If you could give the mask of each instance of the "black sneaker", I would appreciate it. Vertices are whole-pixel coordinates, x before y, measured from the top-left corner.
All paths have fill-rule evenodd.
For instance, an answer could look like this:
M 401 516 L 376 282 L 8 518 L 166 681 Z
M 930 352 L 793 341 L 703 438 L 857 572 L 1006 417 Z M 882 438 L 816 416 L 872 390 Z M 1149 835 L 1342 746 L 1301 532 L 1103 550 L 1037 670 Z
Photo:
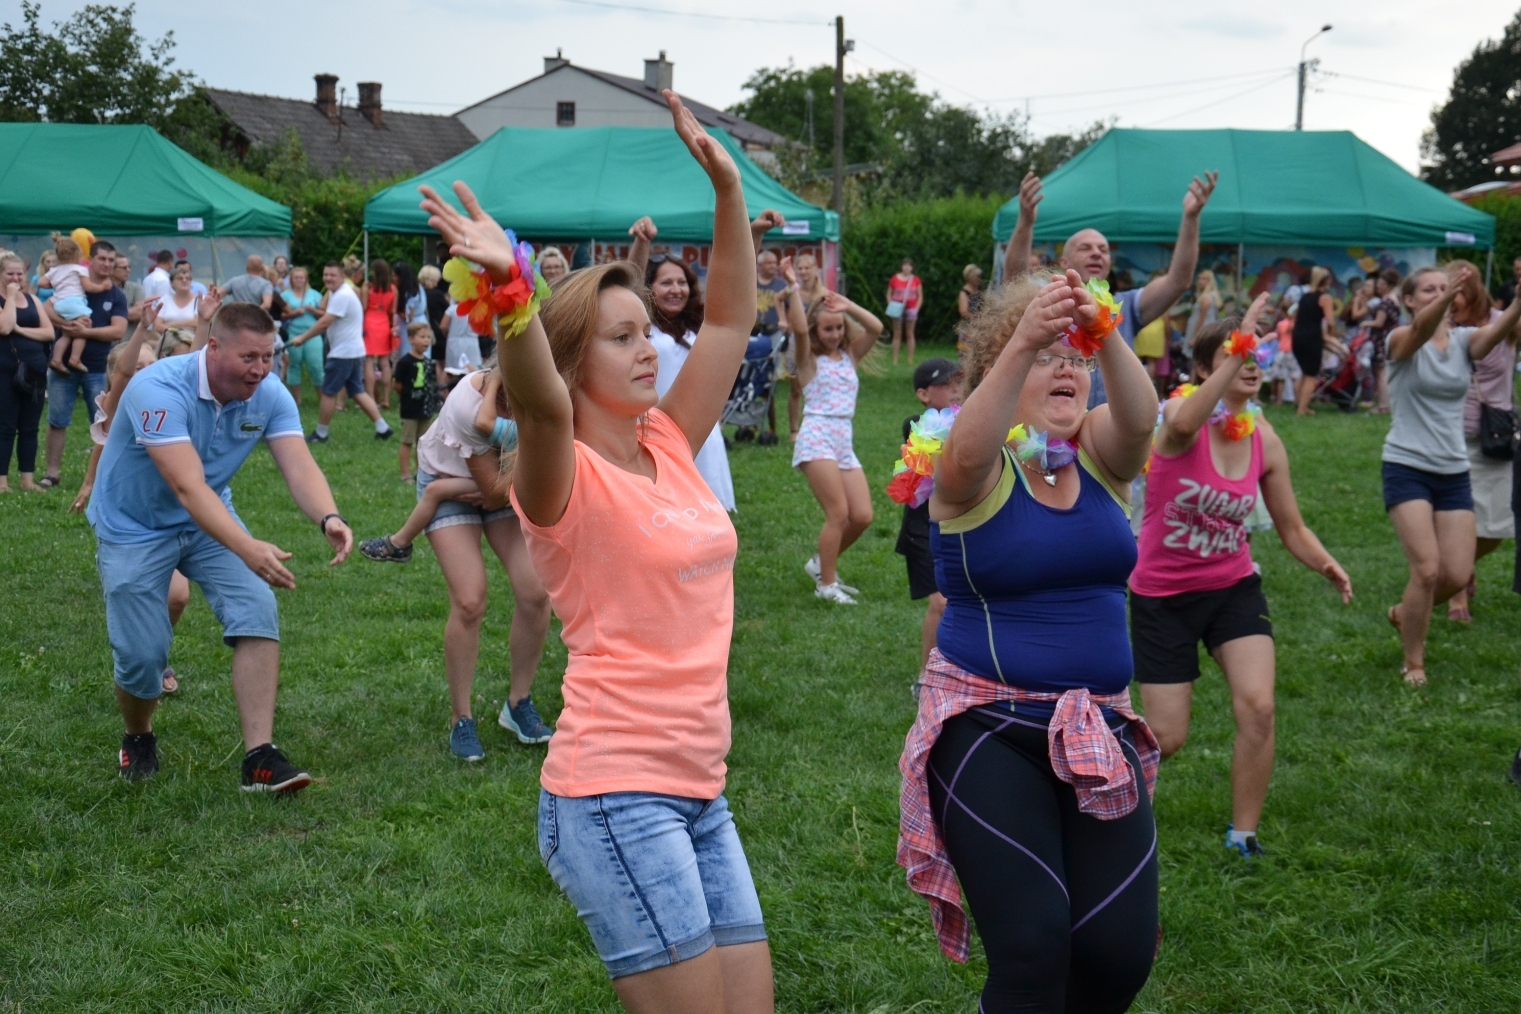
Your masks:
M 308 443 L 323 443 L 328 442 L 329 438 L 328 436 L 319 435 L 315 430 L 309 434 L 305 438 Z
M 242 791 L 250 792 L 294 793 L 310 784 L 312 779 L 309 773 L 292 765 L 271 742 L 246 754 L 242 766 Z
M 124 736 L 119 756 L 119 773 L 122 778 L 132 782 L 150 779 L 157 773 L 159 766 L 156 751 L 156 737 L 152 732 L 144 734 L 128 734 Z
M 384 441 L 391 439 L 395 432 L 394 428 L 387 428 L 385 431 L 376 431 L 374 439 Z
M 369 559 L 380 562 L 393 562 L 402 563 L 409 562 L 412 557 L 412 546 L 398 547 L 391 540 L 388 535 L 380 538 L 368 539 L 361 542 L 359 548 L 362 555 Z
M 1512 780 L 1519 786 L 1521 786 L 1521 750 L 1518 751 L 1509 773 Z
M 759 434 L 756 438 L 756 443 L 761 446 L 776 446 L 779 442 L 778 435 L 772 431 L 766 431 Z

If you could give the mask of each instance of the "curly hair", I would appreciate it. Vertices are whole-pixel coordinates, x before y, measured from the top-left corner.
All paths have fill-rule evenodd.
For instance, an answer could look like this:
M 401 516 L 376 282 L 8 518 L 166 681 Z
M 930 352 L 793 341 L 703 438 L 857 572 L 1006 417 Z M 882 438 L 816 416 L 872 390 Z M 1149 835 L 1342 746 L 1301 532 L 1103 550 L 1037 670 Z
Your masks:
M 1039 291 L 1055 277 L 1046 271 L 1022 276 L 1004 285 L 985 297 L 978 313 L 965 324 L 963 335 L 967 348 L 964 366 L 966 375 L 967 395 L 975 390 L 1004 349 L 1030 304 Z

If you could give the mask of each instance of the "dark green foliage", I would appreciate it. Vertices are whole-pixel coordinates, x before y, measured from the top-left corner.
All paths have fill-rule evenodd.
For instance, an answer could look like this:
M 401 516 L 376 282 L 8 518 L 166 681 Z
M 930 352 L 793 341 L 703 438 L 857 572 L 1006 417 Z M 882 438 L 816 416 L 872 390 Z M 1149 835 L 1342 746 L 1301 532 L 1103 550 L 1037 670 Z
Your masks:
M 972 263 L 982 267 L 986 281 L 991 279 L 991 222 L 1003 199 L 996 196 L 976 197 L 960 194 L 955 196 L 869 206 L 848 218 L 843 227 L 842 256 L 851 298 L 877 313 L 882 314 L 888 280 L 905 256 L 914 259 L 916 272 L 923 281 L 925 294 L 917 329 L 919 339 L 952 340 L 959 318 L 956 296 L 963 284 L 963 268 Z
M 1486 40 L 1478 45 L 1471 56 L 1458 65 L 1447 101 L 1432 112 L 1432 126 L 1422 137 L 1423 179 L 1444 190 L 1456 190 L 1493 180 L 1509 170 L 1487 164 L 1490 155 L 1521 140 L 1521 12 L 1517 13 L 1499 40 Z
M 238 511 L 254 534 L 293 552 L 297 588 L 280 592 L 283 661 L 277 742 L 321 780 L 293 801 L 249 797 L 237 791 L 238 732 L 221 632 L 198 591 L 181 623 L 171 657 L 184 687 L 157 715 L 163 769 L 154 783 L 128 787 L 112 771 L 120 738 L 92 534 L 83 518 L 66 513 L 91 446 L 78 407 L 59 491 L 0 496 L 0 597 L 0 1013 L 9 1014 L 464 1012 L 615 1014 L 620 1008 L 577 914 L 544 870 L 535 841 L 541 751 L 511 744 L 491 720 L 507 688 L 510 588 L 494 562 L 475 693 L 487 759 L 465 766 L 448 757 L 442 648 L 447 592 L 425 540 L 405 567 L 355 559 L 330 569 L 325 541 L 293 505 L 267 452 L 257 451 L 233 483 Z M 1266 415 L 1287 443 L 1304 518 L 1351 573 L 1358 597 L 1346 608 L 1267 531 L 1252 538 L 1277 631 L 1277 766 L 1261 831 L 1268 856 L 1248 866 L 1224 850 L 1233 723 L 1223 677 L 1205 658 L 1188 745 L 1162 767 L 1156 795 L 1163 941 L 1135 1014 L 1484 1014 L 1521 1010 L 1521 792 L 1503 776 L 1521 739 L 1516 678 L 1521 622 L 1508 546 L 1479 562 L 1473 626 L 1432 622 L 1429 688 L 1412 691 L 1399 681 L 1400 648 L 1382 613 L 1399 595 L 1408 573 L 1378 493 L 1383 417 L 1329 413 L 1303 419 L 1271 406 Z M 862 379 L 855 443 L 873 493 L 876 520 L 840 563 L 843 577 L 865 593 L 856 608 L 819 602 L 803 569 L 823 517 L 787 449 L 740 444 L 731 456 L 740 511 L 729 691 L 734 733 L 727 791 L 766 912 L 781 1014 L 949 1014 L 974 1010 L 986 963 L 978 942 L 966 967 L 939 955 L 925 903 L 908 891 L 895 860 L 900 749 L 910 721 L 923 604 L 909 601 L 895 542 L 900 512 L 883 494 L 906 415 L 919 410 L 905 365 Z M 364 415 L 353 409 L 334 418 L 332 441 L 313 450 L 360 537 L 394 530 L 414 504 L 412 488 L 395 480 L 396 446 L 374 441 Z M 565 649 L 552 636 L 534 693 L 548 720 L 559 716 Z
M 1493 289 L 1498 289 L 1499 285 L 1513 280 L 1512 262 L 1521 255 L 1521 196 L 1502 194 L 1488 194 L 1470 202 L 1472 207 L 1496 216 L 1496 243 L 1494 253 L 1495 269 L 1490 279 Z M 1482 253 L 1470 250 L 1462 253 L 1465 258 L 1482 257 Z M 1484 264 L 1481 258 L 1477 262 L 1482 272 Z
M 1012 194 L 1027 170 L 1044 175 L 1099 137 L 1106 127 L 1100 122 L 1080 134 L 1034 138 L 1022 116 L 979 112 L 943 102 L 937 94 L 919 92 L 914 76 L 897 70 L 847 76 L 845 88 L 845 162 L 849 167 L 873 166 L 859 175 L 861 192 L 867 203 L 949 196 L 961 192 L 977 195 Z M 750 96 L 731 110 L 799 143 L 798 151 L 781 155 L 781 181 L 794 188 L 808 179 L 833 170 L 833 68 L 824 65 L 805 70 L 790 66 L 758 70 L 744 85 Z M 811 146 L 808 127 L 806 93 L 811 90 L 814 97 L 814 121 Z

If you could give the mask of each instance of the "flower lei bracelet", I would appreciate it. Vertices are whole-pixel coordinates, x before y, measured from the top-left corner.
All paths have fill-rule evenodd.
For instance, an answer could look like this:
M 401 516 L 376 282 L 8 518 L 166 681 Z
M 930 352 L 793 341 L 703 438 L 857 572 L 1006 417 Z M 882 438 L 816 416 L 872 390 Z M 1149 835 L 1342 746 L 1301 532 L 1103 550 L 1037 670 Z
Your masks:
M 1262 408 L 1256 402 L 1248 401 L 1242 412 L 1232 414 L 1228 410 L 1225 403 L 1222 399 L 1208 419 L 1208 424 L 1224 424 L 1224 437 L 1231 441 L 1238 441 L 1252 434 L 1256 428 L 1257 417 L 1262 413 Z M 1188 398 L 1200 389 L 1197 384 L 1186 383 L 1178 385 L 1170 394 L 1169 398 Z M 1162 414 L 1159 407 L 1158 425 L 1161 424 Z
M 528 243 L 519 242 L 513 230 L 507 229 L 504 233 L 515 256 L 509 266 L 507 281 L 494 284 L 484 268 L 462 257 L 451 258 L 442 269 L 442 277 L 450 283 L 449 294 L 458 304 L 461 314 L 467 318 L 472 331 L 481 336 L 491 336 L 494 324 L 503 339 L 509 339 L 522 333 L 550 291 L 548 284 L 537 270 L 534 252 Z
M 1097 316 L 1092 326 L 1084 326 L 1075 322 L 1069 326 L 1062 340 L 1064 344 L 1077 350 L 1085 356 L 1095 356 L 1102 348 L 1105 341 L 1123 319 L 1120 309 L 1120 303 L 1111 295 L 1107 280 L 1092 278 L 1083 286 L 1094 299 L 1098 308 Z
M 1234 330 L 1222 344 L 1227 355 L 1239 357 L 1245 359 L 1250 358 L 1259 346 L 1259 339 L 1257 334 Z

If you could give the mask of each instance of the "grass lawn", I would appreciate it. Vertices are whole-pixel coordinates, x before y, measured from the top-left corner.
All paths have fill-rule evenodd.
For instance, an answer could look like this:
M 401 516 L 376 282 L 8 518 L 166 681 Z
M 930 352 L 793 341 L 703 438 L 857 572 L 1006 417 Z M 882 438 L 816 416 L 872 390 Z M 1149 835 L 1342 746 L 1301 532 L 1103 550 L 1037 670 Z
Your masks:
M 320 780 L 293 801 L 247 797 L 236 789 L 241 750 L 220 629 L 197 591 L 171 654 L 184 688 L 158 715 L 162 772 L 154 782 L 130 787 L 113 773 L 121 729 L 111 693 L 111 663 L 88 523 L 64 512 L 82 475 L 88 443 L 81 409 L 71 432 L 63 491 L 0 498 L 0 783 L 0 1011 L 611 1011 L 619 1009 L 585 930 L 540 863 L 535 836 L 539 750 L 511 744 L 491 721 L 505 694 L 510 591 L 496 567 L 476 690 L 487 760 L 467 767 L 448 755 L 441 641 L 448 597 L 427 544 L 406 567 L 360 559 L 330 570 L 320 533 L 295 510 L 267 454 L 257 452 L 234 483 L 240 512 L 254 533 L 292 551 L 298 589 L 280 594 L 285 654 L 276 741 Z M 1402 686 L 1398 642 L 1382 615 L 1404 584 L 1405 567 L 1379 497 L 1380 418 L 1326 413 L 1304 420 L 1269 411 L 1289 446 L 1306 519 L 1351 573 L 1357 597 L 1349 608 L 1267 534 L 1256 539 L 1279 639 L 1278 765 L 1262 831 L 1268 857 L 1248 866 L 1221 847 L 1229 812 L 1230 708 L 1219 672 L 1207 663 L 1188 747 L 1162 768 L 1157 796 L 1165 941 L 1136 1011 L 1492 1011 L 1521 1009 L 1521 794 L 1503 775 L 1520 740 L 1521 597 L 1511 595 L 1511 546 L 1482 562 L 1472 628 L 1434 622 L 1428 689 Z M 781 1011 L 974 1011 L 983 973 L 980 947 L 964 968 L 939 955 L 925 906 L 895 864 L 899 748 L 911 718 L 920 616 L 893 548 L 900 512 L 883 494 L 903 418 L 915 408 L 905 366 L 864 382 L 855 443 L 876 493 L 877 521 L 841 567 L 864 597 L 854 610 L 817 601 L 802 569 L 822 516 L 784 448 L 738 447 L 733 454 L 741 546 L 730 684 L 734 731 L 728 791 L 766 910 Z M 413 500 L 398 478 L 394 443 L 375 442 L 360 412 L 345 413 L 317 455 L 360 537 L 394 530 Z M 559 714 L 564 648 L 552 636 L 534 695 L 549 720 Z

